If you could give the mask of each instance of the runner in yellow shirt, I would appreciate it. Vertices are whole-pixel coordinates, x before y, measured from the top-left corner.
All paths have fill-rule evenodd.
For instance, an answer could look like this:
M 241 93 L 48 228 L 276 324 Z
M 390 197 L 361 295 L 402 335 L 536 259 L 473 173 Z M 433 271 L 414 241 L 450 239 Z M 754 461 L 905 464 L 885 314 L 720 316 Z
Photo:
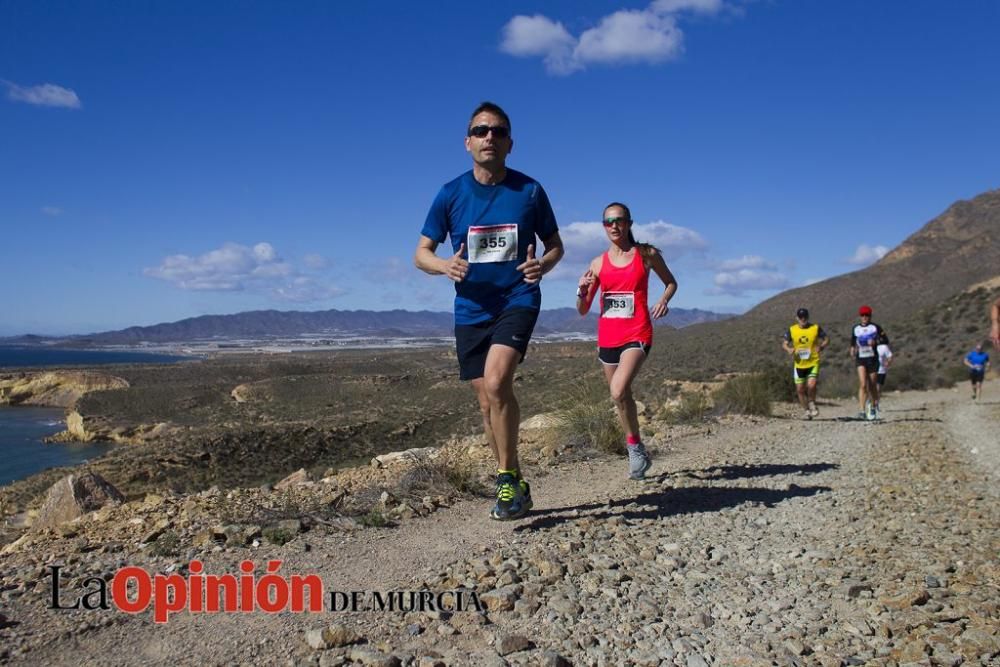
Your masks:
M 811 419 L 819 414 L 815 403 L 817 391 L 820 359 L 820 353 L 829 343 L 829 339 L 823 329 L 817 324 L 810 323 L 808 310 L 800 307 L 796 313 L 797 321 L 786 330 L 782 344 L 785 351 L 793 357 L 794 363 L 793 376 L 799 401 L 804 411 L 804 419 Z

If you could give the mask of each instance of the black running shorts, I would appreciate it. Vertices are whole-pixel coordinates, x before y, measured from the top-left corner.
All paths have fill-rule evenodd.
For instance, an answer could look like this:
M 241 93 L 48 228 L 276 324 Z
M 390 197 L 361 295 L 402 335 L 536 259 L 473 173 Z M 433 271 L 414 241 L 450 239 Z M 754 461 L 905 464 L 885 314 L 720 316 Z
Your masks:
M 616 347 L 600 347 L 598 357 L 603 364 L 610 365 L 619 365 L 622 352 L 629 349 L 640 349 L 647 357 L 651 348 L 651 344 L 636 341 L 632 341 Z
M 885 385 L 884 384 L 886 379 L 886 373 L 878 373 L 877 376 L 877 383 L 880 387 Z
M 856 357 L 856 366 L 860 367 L 864 367 L 869 374 L 877 372 L 879 364 L 878 358 L 873 356 L 874 357 Z
M 794 368 L 794 383 L 798 385 L 799 384 L 807 383 L 809 379 L 813 379 L 814 381 L 818 381 L 819 368 L 818 364 L 805 368 Z
M 985 374 L 984 370 L 974 369 L 970 371 L 970 381 L 974 384 L 978 384 L 983 382 Z
M 520 352 L 523 361 L 540 311 L 529 308 L 518 307 L 506 310 L 493 319 L 469 325 L 455 325 L 456 348 L 461 380 L 472 380 L 483 377 L 487 355 L 491 345 L 499 344 L 514 348 Z

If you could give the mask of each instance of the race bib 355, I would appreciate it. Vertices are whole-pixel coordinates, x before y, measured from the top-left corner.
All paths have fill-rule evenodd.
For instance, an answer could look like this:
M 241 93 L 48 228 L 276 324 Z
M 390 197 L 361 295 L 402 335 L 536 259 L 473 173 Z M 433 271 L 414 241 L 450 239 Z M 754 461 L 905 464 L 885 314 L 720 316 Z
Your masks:
M 468 262 L 473 263 L 486 263 L 512 261 L 517 259 L 518 245 L 518 228 L 516 224 L 503 224 L 505 225 L 473 226 L 468 229 Z

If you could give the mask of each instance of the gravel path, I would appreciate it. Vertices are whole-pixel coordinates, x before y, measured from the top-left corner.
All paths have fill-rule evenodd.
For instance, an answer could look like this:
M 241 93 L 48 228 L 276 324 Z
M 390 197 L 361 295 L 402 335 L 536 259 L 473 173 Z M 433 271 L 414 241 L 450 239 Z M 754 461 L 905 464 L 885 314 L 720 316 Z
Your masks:
M 207 572 L 236 572 L 241 557 L 283 559 L 282 575 L 319 573 L 328 589 L 382 591 L 428 586 L 432 592 L 467 587 L 478 592 L 489 613 L 176 614 L 167 625 L 154 626 L 148 614 L 42 611 L 12 629 L 25 653 L 10 659 L 27 664 L 218 664 L 613 665 L 1000 665 L 1000 512 L 996 498 L 1000 445 L 998 436 L 1000 383 L 990 382 L 983 405 L 972 405 L 964 389 L 892 394 L 883 403 L 884 423 L 870 424 L 851 420 L 853 401 L 821 404 L 821 418 L 807 423 L 786 415 L 768 419 L 730 418 L 687 437 L 651 443 L 656 462 L 646 483 L 626 481 L 624 461 L 600 459 L 533 472 L 534 512 L 524 521 L 502 524 L 486 520 L 488 501 L 464 502 L 394 528 L 325 536 L 303 535 L 285 546 L 206 556 Z M 30 637 L 46 633 L 36 623 L 59 613 L 81 626 L 41 645 Z M 306 633 L 333 624 L 341 626 L 315 645 L 361 636 L 361 643 L 324 649 L 310 647 Z

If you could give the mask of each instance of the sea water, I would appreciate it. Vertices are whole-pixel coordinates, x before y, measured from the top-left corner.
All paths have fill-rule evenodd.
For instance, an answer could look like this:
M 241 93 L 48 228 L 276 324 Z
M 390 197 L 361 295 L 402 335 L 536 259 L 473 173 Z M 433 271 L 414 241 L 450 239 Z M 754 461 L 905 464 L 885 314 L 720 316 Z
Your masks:
M 43 439 L 65 429 L 65 412 L 63 408 L 42 407 L 0 406 L 0 486 L 24 478 L 50 467 L 75 465 L 97 457 L 108 451 L 112 445 L 105 443 L 44 443 Z M 48 367 L 87 366 L 128 363 L 166 363 L 180 361 L 187 358 L 172 355 L 112 350 L 81 350 L 27 347 L 0 347 L 0 371 L 21 367 Z
M 0 486 L 24 478 L 50 467 L 75 465 L 97 457 L 108 451 L 112 445 L 105 443 L 44 443 L 42 439 L 65 429 L 65 412 L 64 408 L 39 407 L 0 407 Z

